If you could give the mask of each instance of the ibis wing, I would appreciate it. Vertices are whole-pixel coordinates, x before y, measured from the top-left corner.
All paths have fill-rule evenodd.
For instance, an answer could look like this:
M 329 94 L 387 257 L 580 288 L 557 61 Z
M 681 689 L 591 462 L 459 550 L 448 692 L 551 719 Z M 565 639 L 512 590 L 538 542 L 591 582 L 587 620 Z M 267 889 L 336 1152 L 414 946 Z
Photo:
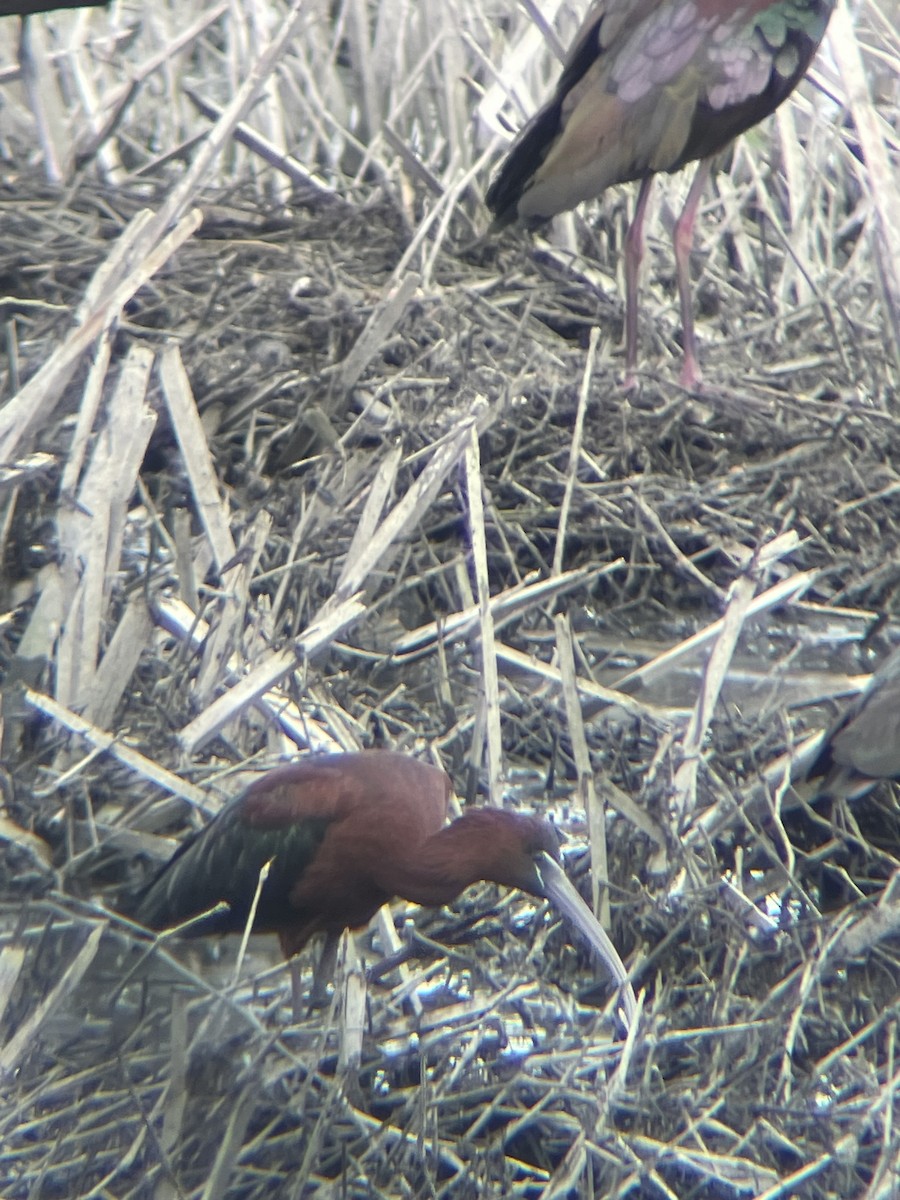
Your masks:
M 135 910 L 136 919 L 151 929 L 170 928 L 205 913 L 223 901 L 230 907 L 200 923 L 191 932 L 201 933 L 238 931 L 246 924 L 264 865 L 270 864 L 268 877 L 259 898 L 255 928 L 260 931 L 278 929 L 290 916 L 290 891 L 312 862 L 330 821 L 323 818 L 309 818 L 291 823 L 248 824 L 246 794 L 223 810 L 206 828 L 187 839 L 151 882 Z
M 263 774 L 221 811 L 205 829 L 187 839 L 149 885 L 134 915 L 149 928 L 168 928 L 198 916 L 223 901 L 230 907 L 195 926 L 194 933 L 237 931 L 245 926 L 264 865 L 269 864 L 269 873 L 258 902 L 255 928 L 261 931 L 281 929 L 293 919 L 291 896 L 312 864 L 330 825 L 344 817 L 365 800 L 366 771 L 372 769 L 367 755 L 327 755 L 310 757 Z
M 575 38 L 553 96 L 521 130 L 487 192 L 485 199 L 487 206 L 495 215 L 494 228 L 500 228 L 520 216 L 548 216 L 568 206 L 562 200 L 556 205 L 520 205 L 523 195 L 531 188 L 545 161 L 563 139 L 573 110 L 580 97 L 595 90 L 609 51 L 614 45 L 628 8 L 632 10 L 632 21 L 644 20 L 645 11 L 652 11 L 656 0 L 642 0 L 637 5 L 628 0 L 600 0 L 589 9 Z M 602 107 L 603 95 L 598 93 L 595 108 Z

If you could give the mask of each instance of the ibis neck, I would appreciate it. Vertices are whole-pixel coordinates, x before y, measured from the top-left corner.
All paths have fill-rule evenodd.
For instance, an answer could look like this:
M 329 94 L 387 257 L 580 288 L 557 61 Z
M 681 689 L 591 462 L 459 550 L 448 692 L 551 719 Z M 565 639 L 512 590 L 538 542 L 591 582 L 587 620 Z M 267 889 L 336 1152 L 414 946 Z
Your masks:
M 478 881 L 489 881 L 539 894 L 540 882 L 532 855 L 532 843 L 536 841 L 535 850 L 543 848 L 541 835 L 534 833 L 544 824 L 536 819 L 497 809 L 479 808 L 471 810 L 426 840 L 401 861 L 393 861 L 380 873 L 379 884 L 389 893 L 426 906 L 438 906 L 453 901 L 469 886 Z

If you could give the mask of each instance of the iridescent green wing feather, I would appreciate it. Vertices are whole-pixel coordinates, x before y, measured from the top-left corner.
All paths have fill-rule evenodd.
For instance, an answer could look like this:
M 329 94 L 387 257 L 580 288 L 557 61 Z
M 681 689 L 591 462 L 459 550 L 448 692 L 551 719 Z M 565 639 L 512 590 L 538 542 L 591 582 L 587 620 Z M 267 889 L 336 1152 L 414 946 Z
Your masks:
M 306 817 L 291 822 L 267 826 L 247 821 L 247 797 L 242 797 L 225 808 L 205 829 L 191 836 L 154 878 L 140 901 L 134 915 L 143 924 L 152 929 L 169 928 L 209 910 L 223 900 L 230 909 L 200 923 L 192 933 L 232 932 L 244 928 L 264 865 L 271 861 L 268 878 L 260 897 L 255 926 L 258 931 L 278 929 L 291 914 L 290 892 L 316 855 L 330 822 L 327 818 Z

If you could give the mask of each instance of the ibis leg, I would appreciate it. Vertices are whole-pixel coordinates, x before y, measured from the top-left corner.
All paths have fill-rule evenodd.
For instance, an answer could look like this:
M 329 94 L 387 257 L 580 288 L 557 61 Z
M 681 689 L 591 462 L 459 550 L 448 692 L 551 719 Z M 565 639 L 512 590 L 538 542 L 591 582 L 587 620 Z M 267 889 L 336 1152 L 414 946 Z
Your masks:
M 691 185 L 683 210 L 674 227 L 673 242 L 681 313 L 683 344 L 683 362 L 680 379 L 684 388 L 693 389 L 700 385 L 701 375 L 697 353 L 691 291 L 690 261 L 696 216 L 702 194 L 710 175 L 711 159 L 705 159 L 700 162 Z
M 314 974 L 309 1000 L 309 1011 L 327 1006 L 328 1001 L 327 992 L 327 985 L 332 981 L 334 974 L 340 937 L 340 933 L 330 932 L 326 935 Z
M 292 1011 L 292 1022 L 297 1023 L 303 1018 L 303 988 L 300 961 L 299 956 L 295 956 L 290 959 L 289 968 L 291 987 Z
M 630 391 L 636 384 L 635 371 L 637 356 L 638 322 L 638 296 L 639 272 L 644 250 L 644 221 L 652 184 L 652 177 L 648 176 L 641 183 L 633 217 L 625 238 L 624 256 L 626 295 L 625 326 L 626 360 L 625 388 Z

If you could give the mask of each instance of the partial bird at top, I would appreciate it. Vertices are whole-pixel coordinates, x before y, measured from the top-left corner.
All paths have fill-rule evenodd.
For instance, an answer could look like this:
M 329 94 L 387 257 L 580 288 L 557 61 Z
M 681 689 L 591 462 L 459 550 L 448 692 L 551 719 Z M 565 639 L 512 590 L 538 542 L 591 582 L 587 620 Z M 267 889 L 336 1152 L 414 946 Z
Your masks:
M 693 160 L 701 160 L 673 236 L 683 332 L 682 385 L 693 389 L 700 381 L 690 290 L 690 257 L 696 213 L 713 158 L 737 136 L 773 112 L 801 81 L 823 37 L 836 0 L 597 0 L 587 12 L 553 96 L 520 133 L 485 197 L 498 229 L 517 217 L 550 217 L 598 195 L 615 183 L 642 181 L 625 245 L 626 309 L 626 387 L 634 386 L 637 357 L 637 292 L 639 267 L 643 252 L 643 223 L 653 175 L 675 171 Z
M 106 7 L 110 0 L 10 0 L 6 2 L 0 1 L 0 16 L 18 16 L 22 17 L 64 9 L 100 7 Z

